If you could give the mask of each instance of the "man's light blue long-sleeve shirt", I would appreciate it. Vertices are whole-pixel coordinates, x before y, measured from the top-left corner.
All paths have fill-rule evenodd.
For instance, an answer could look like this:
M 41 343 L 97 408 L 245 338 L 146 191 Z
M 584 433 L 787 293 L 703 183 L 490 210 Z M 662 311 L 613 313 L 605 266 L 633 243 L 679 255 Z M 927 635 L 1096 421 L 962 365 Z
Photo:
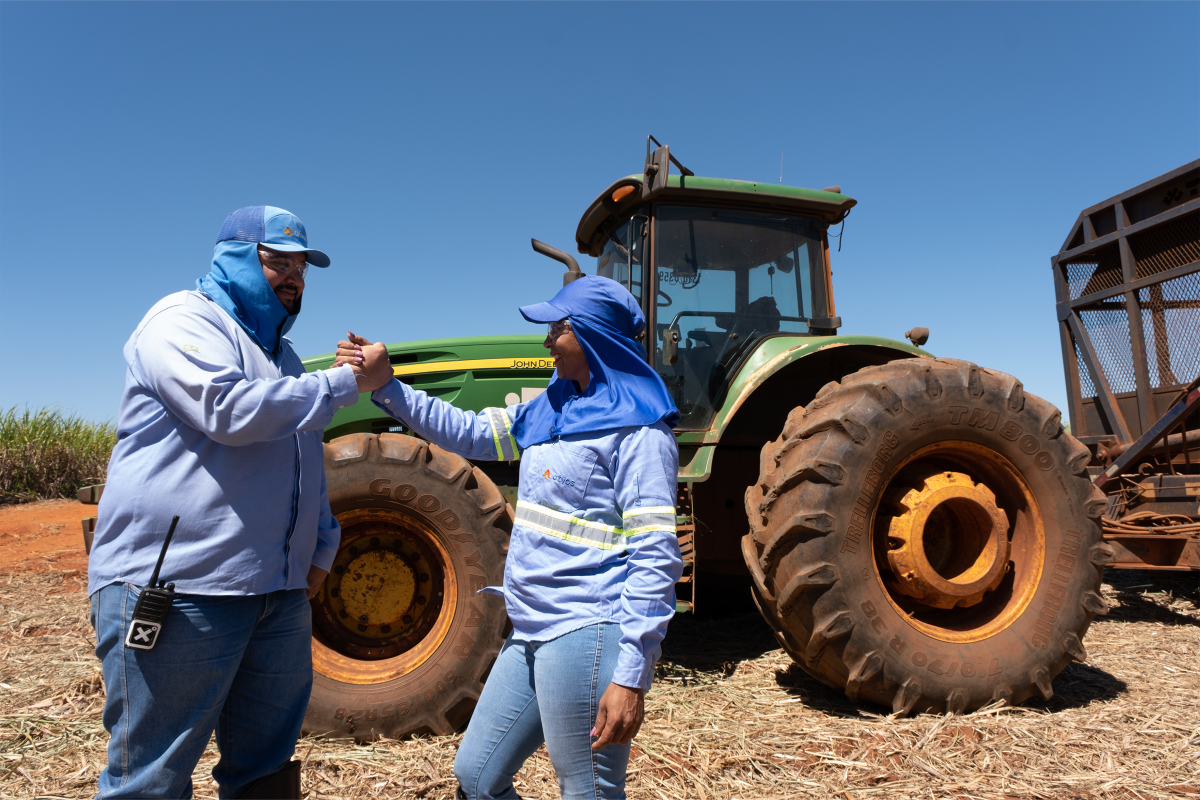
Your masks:
M 322 432 L 337 409 L 357 402 L 358 389 L 350 369 L 306 373 L 286 338 L 273 359 L 224 311 L 203 293 L 188 290 L 167 296 L 148 312 L 125 346 L 126 380 L 118 417 L 118 440 L 109 463 L 107 484 L 98 509 L 98 524 L 89 561 L 89 594 L 119 580 L 140 585 L 148 581 L 173 514 L 181 518 L 160 575 L 182 593 L 213 595 L 252 595 L 306 587 L 309 566 L 330 568 L 340 539 L 340 529 L 328 506 L 323 461 Z
M 617 622 L 621 627 L 620 655 L 612 682 L 632 688 L 648 688 L 675 605 L 674 587 L 683 570 L 675 527 L 675 503 L 678 448 L 670 428 L 663 424 L 557 437 L 521 451 L 509 431 L 522 405 L 486 409 L 478 414 L 458 408 L 394 380 L 371 395 L 376 405 L 422 437 L 471 460 L 520 460 L 519 498 L 502 587 L 490 587 L 482 591 L 503 595 L 516 640 L 541 642 L 599 622 Z

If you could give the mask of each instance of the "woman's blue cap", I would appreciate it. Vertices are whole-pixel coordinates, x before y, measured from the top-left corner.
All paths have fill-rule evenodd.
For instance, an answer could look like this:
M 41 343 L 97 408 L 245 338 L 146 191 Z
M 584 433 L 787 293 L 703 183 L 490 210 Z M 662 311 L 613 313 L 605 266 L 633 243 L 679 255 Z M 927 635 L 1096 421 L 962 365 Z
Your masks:
M 219 232 L 217 243 L 230 240 L 264 244 L 272 250 L 287 252 L 305 252 L 307 263 L 322 268 L 330 266 L 331 261 L 325 253 L 309 247 L 305 227 L 300 219 L 286 210 L 268 206 L 243 207 L 228 215 Z
M 645 318 L 635 298 L 620 284 L 607 278 L 596 276 L 585 276 L 570 283 L 562 289 L 549 301 L 520 307 L 520 312 L 527 321 L 534 323 L 549 323 L 572 317 L 606 323 L 630 339 L 635 339 L 645 328 Z
M 556 375 L 542 394 L 523 406 L 513 421 L 511 432 L 520 447 L 527 448 L 556 436 L 662 423 L 672 428 L 680 417 L 667 387 L 646 358 L 646 350 L 634 339 L 645 330 L 646 322 L 637 300 L 618 282 L 599 276 L 585 276 L 572 281 L 547 302 L 521 307 L 521 313 L 529 322 L 546 323 L 569 318 L 576 338 L 588 361 L 589 383 L 582 391 L 573 382 Z

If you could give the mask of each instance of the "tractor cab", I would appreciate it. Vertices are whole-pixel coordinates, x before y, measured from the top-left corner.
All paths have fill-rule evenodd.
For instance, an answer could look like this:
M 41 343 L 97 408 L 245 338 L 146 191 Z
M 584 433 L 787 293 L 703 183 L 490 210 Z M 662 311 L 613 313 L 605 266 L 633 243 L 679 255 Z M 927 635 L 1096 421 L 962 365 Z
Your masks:
M 640 300 L 649 324 L 644 341 L 647 357 L 667 384 L 681 415 L 679 430 L 707 429 L 731 379 L 762 339 L 781 336 L 804 337 L 835 334 L 838 326 L 829 277 L 827 227 L 841 221 L 856 201 L 832 190 L 816 191 L 778 185 L 699 177 L 681 168 L 682 175 L 666 175 L 673 160 L 664 146 L 647 154 L 646 172 L 616 181 L 594 202 L 582 218 L 576 235 L 579 252 L 596 257 L 596 274 L 621 282 Z

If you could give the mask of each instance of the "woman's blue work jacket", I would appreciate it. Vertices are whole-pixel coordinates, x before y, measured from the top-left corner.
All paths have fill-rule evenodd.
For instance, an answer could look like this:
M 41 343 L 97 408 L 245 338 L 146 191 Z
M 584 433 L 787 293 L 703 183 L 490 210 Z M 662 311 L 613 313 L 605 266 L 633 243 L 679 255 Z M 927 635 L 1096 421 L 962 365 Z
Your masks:
M 504 596 L 516 641 L 545 642 L 594 623 L 615 622 L 621 626 L 620 656 L 612 682 L 632 688 L 649 688 L 668 623 L 675 611 L 674 587 L 683 569 L 676 533 L 675 503 L 678 450 L 672 431 L 665 423 L 556 437 L 522 450 L 509 432 L 524 404 L 467 412 L 394 380 L 371 395 L 376 405 L 420 436 L 471 460 L 520 461 L 519 497 L 502 587 L 489 587 L 481 591 Z

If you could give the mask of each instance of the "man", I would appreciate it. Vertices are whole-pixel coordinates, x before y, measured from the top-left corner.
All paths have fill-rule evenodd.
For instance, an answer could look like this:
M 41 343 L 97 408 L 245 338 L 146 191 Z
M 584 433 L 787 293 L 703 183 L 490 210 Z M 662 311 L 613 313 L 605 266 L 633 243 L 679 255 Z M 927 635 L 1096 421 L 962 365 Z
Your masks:
M 328 267 L 329 257 L 309 247 L 302 221 L 283 209 L 260 205 L 232 212 L 221 227 L 210 272 L 191 290 L 169 295 L 150 309 L 125 346 L 126 380 L 118 417 L 118 441 L 111 458 L 88 570 L 91 614 L 107 695 L 103 721 L 111 736 L 107 766 L 99 777 L 98 798 L 179 798 L 191 796 L 191 775 L 214 730 L 221 757 L 213 772 L 222 797 L 300 798 L 299 763 L 291 760 L 311 689 L 311 623 L 308 597 L 316 593 L 333 561 L 341 531 L 329 508 L 323 467 L 322 430 L 337 409 L 357 402 L 356 376 L 347 368 L 307 374 L 285 336 L 300 311 L 308 265 Z M 148 582 L 173 515 L 181 517 L 159 576 L 177 592 L 152 650 L 136 649 L 125 644 L 140 589 Z

